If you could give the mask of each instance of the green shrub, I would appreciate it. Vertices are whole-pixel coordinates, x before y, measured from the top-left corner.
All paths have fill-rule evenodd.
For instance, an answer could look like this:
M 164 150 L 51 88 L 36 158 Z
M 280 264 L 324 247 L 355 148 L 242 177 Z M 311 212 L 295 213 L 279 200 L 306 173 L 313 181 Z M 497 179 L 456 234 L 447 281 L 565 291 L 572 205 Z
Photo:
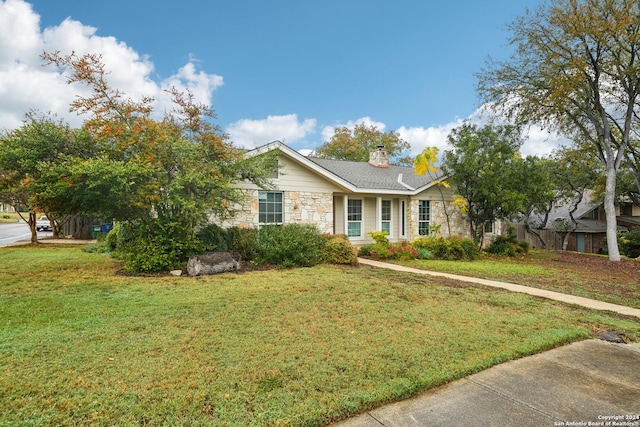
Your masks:
M 82 251 L 88 253 L 109 253 L 113 251 L 113 250 L 107 242 L 106 239 L 100 239 L 96 243 L 84 245 L 82 248 Z
M 358 248 L 358 256 L 371 256 L 371 254 L 374 250 L 374 245 L 372 244 L 368 244 L 370 245 L 364 245 Z
M 231 251 L 239 254 L 242 260 L 250 261 L 255 257 L 256 249 L 258 242 L 258 231 L 256 228 L 236 227 L 225 229 L 215 224 L 210 224 L 203 228 L 198 232 L 197 236 L 201 243 L 201 248 L 202 252 L 213 251 Z
M 105 243 L 110 249 L 110 251 L 114 251 L 118 249 L 118 247 L 122 245 L 126 238 L 125 231 L 123 227 L 123 223 L 119 222 L 115 222 L 112 229 L 109 232 L 104 238 Z
M 480 253 L 480 251 L 477 244 L 471 239 L 462 238 L 458 238 L 459 242 L 463 249 L 465 255 L 465 259 L 472 260 L 476 259 Z
M 124 269 L 131 272 L 149 272 L 170 270 L 184 265 L 190 256 L 202 253 L 202 246 L 196 235 L 195 230 L 192 226 L 167 219 L 152 218 L 144 222 L 136 223 L 130 222 L 122 223 L 122 228 L 119 233 L 121 240 L 118 242 L 116 256 L 124 261 Z
M 325 242 L 324 240 L 323 258 L 324 262 L 334 264 L 343 264 L 354 265 L 358 263 L 356 252 L 346 236 L 344 235 L 324 235 Z
M 477 247 L 473 240 L 454 236 L 450 236 L 445 238 L 437 236 L 426 236 L 411 242 L 416 249 L 424 249 L 431 253 L 433 259 L 448 260 L 472 260 L 476 258 L 479 252 Z
M 257 264 L 272 264 L 283 268 L 298 267 L 307 267 L 319 264 L 323 261 L 323 237 L 314 225 L 306 224 L 289 224 L 279 226 L 273 225 L 262 227 L 259 231 L 259 237 L 254 260 Z
M 618 240 L 620 249 L 622 253 L 626 256 L 630 258 L 636 258 L 640 256 L 640 227 L 636 227 L 625 233 L 621 233 Z
M 371 231 L 366 234 L 369 234 L 376 243 L 376 244 L 386 246 L 390 245 L 389 244 L 388 235 L 387 231 Z
M 239 227 L 231 227 L 227 231 L 229 246 L 229 250 L 236 252 L 241 256 L 242 260 L 246 260 L 249 261 L 255 258 L 259 240 L 259 232 L 257 228 Z
M 378 243 L 374 243 L 376 244 L 365 245 L 361 247 L 359 251 L 359 255 L 373 257 L 371 258 L 386 259 L 391 258 L 391 253 L 388 244 Z
M 517 239 L 514 228 L 510 226 L 506 235 L 499 235 L 494 239 L 486 250 L 489 253 L 500 255 L 513 257 L 519 254 L 527 253 L 529 249 L 529 245 L 526 241 Z
M 228 251 L 231 246 L 229 231 L 215 224 L 209 224 L 198 231 L 197 236 L 201 243 L 203 252 L 212 251 Z
M 11 216 L 7 214 L 3 214 L 2 217 L 4 219 L 10 219 L 11 217 Z
M 424 248 L 415 248 L 418 254 L 418 259 L 425 260 L 430 260 L 434 258 L 433 254 L 428 250 Z
M 178 253 L 159 242 L 142 238 L 127 246 L 127 250 L 121 253 L 121 257 L 124 261 L 124 270 L 131 272 L 154 272 L 171 270 L 177 265 L 180 258 Z

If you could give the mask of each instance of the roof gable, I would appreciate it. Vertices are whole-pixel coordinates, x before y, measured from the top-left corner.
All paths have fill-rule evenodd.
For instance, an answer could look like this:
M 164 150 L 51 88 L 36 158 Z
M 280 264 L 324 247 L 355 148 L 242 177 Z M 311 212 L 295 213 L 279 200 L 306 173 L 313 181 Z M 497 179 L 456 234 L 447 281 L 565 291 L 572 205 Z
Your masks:
M 435 184 L 444 175 L 438 170 L 435 174 L 435 179 L 428 175 L 423 176 L 415 175 L 412 167 L 393 165 L 384 168 L 371 165 L 367 162 L 360 162 L 307 157 L 278 141 L 276 141 L 248 152 L 249 156 L 258 155 L 276 149 L 293 160 L 298 162 L 314 172 L 323 176 L 336 184 L 356 193 L 365 193 L 402 194 L 413 195 L 425 190 Z

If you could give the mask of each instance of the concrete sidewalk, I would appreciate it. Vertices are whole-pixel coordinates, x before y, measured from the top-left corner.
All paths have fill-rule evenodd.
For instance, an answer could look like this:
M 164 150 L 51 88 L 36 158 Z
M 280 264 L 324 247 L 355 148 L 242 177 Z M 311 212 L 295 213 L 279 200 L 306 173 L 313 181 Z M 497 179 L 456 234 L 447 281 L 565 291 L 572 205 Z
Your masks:
M 633 308 L 576 296 L 564 294 L 547 290 L 514 284 L 458 275 L 406 267 L 394 264 L 367 259 L 359 258 L 358 260 L 360 264 L 389 269 L 396 271 L 407 272 L 416 274 L 443 277 L 455 280 L 504 289 L 515 292 L 519 292 L 576 305 L 592 309 L 610 311 L 625 315 L 632 316 L 640 318 L 640 309 Z
M 514 361 L 505 363 L 424 393 L 414 398 L 381 407 L 350 419 L 332 425 L 336 427 L 411 427 L 424 426 L 434 427 L 467 426 L 501 427 L 590 426 L 640 426 L 640 344 L 616 344 L 598 340 L 587 340 Z

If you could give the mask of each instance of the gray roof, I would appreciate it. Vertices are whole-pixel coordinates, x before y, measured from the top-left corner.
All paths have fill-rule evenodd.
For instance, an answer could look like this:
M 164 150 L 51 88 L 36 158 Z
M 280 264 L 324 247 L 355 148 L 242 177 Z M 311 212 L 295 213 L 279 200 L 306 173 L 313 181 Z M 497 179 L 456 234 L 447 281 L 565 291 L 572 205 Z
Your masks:
M 576 221 L 576 227 L 575 232 L 592 233 L 606 233 L 606 221 L 589 218 L 588 216 L 594 209 L 598 209 L 601 204 L 594 200 L 594 194 L 593 190 L 586 190 L 583 198 L 578 205 L 576 211 L 572 214 Z M 570 199 L 557 202 L 552 208 L 547 219 L 546 229 L 554 229 L 554 221 L 564 219 L 570 221 L 569 211 L 573 208 L 573 203 Z M 543 215 L 535 212 L 532 216 L 533 222 L 541 223 L 543 219 Z M 626 230 L 626 228 L 618 226 L 618 230 Z
M 358 188 L 364 189 L 404 191 L 410 189 L 416 189 L 424 187 L 428 185 L 434 180 L 441 178 L 443 175 L 439 169 L 434 173 L 421 176 L 414 174 L 414 167 L 391 165 L 387 168 L 374 166 L 366 162 L 361 162 L 327 159 L 312 157 L 308 157 L 309 160 L 328 171 Z M 402 185 L 400 181 L 406 184 Z

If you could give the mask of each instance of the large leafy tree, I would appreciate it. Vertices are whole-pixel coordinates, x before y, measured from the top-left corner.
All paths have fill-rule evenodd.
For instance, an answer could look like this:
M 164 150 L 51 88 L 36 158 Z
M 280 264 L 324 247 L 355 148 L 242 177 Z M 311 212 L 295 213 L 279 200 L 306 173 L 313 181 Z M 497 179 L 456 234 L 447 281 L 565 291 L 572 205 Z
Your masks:
M 264 156 L 246 159 L 211 120 L 214 116 L 212 109 L 196 102 L 191 94 L 170 90 L 176 108 L 159 120 L 152 117 L 152 100 L 147 98 L 135 101 L 108 85 L 103 63 L 98 55 L 63 56 L 58 53 L 44 53 L 43 58 L 68 72 L 68 82 L 88 85 L 93 91 L 90 97 L 79 97 L 72 103 L 72 110 L 90 115 L 84 126 L 102 155 L 69 166 L 67 171 L 56 171 L 74 209 L 88 213 L 95 212 L 107 217 L 123 221 L 129 244 L 125 246 L 125 260 L 131 270 L 159 270 L 173 267 L 198 250 L 196 230 L 209 221 L 209 215 L 223 217 L 231 213 L 231 207 L 243 199 L 244 193 L 236 186 L 239 180 L 247 179 L 266 186 L 273 162 Z
M 538 184 L 527 180 L 527 168 L 519 152 L 522 142 L 519 130 L 512 126 L 487 126 L 480 128 L 473 124 L 467 123 L 451 131 L 447 141 L 451 149 L 445 151 L 442 163 L 442 168 L 452 186 L 456 189 L 459 204 L 464 212 L 468 214 L 471 234 L 478 243 L 482 245 L 484 224 L 495 220 L 512 218 L 525 210 L 529 191 L 525 186 Z
M 556 223 L 551 225 L 564 235 L 563 244 L 563 251 L 567 247 L 570 234 L 576 230 L 578 220 L 573 216 L 589 192 L 602 186 L 599 182 L 602 175 L 600 165 L 592 151 L 583 149 L 566 147 L 555 150 L 547 161 L 547 169 L 549 178 L 554 190 L 553 198 L 549 200 L 549 205 L 544 217 L 541 227 L 548 225 L 548 216 L 554 204 L 560 203 L 567 207 L 567 217 L 556 219 Z
M 479 73 L 479 91 L 484 100 L 490 102 L 518 123 L 541 123 L 567 134 L 579 133 L 585 142 L 593 147 L 604 167 L 606 178 L 604 204 L 607 220 L 607 236 L 609 259 L 615 261 L 621 260 L 616 237 L 615 193 L 617 172 L 630 144 L 631 131 L 638 123 L 637 108 L 640 89 L 640 3 L 636 0 L 553 0 L 532 12 L 528 12 L 510 25 L 512 35 L 510 41 L 516 50 L 508 60 L 500 62 L 489 62 L 487 67 Z
M 36 223 L 36 214 L 43 213 L 49 217 L 53 227 L 54 235 L 58 235 L 57 220 L 62 218 L 59 199 L 48 197 L 43 193 L 48 187 L 57 185 L 57 180 L 50 180 L 49 171 L 59 168 L 69 156 L 81 156 L 85 154 L 86 140 L 81 132 L 72 129 L 52 115 L 32 113 L 27 114 L 24 123 L 20 128 L 5 132 L 0 138 L 0 200 L 11 205 L 18 211 L 25 222 L 31 227 L 31 242 L 37 242 Z M 26 209 L 26 216 L 21 213 L 22 209 Z
M 383 132 L 373 125 L 357 124 L 353 130 L 347 127 L 338 127 L 334 129 L 334 135 L 321 146 L 315 150 L 315 155 L 322 158 L 345 160 L 364 162 L 368 161 L 370 153 L 375 150 L 377 146 L 382 146 L 386 149 L 393 161 L 399 164 L 408 165 L 412 165 L 412 159 L 403 155 L 410 147 L 409 143 L 401 138 L 398 134 L 393 131 Z

